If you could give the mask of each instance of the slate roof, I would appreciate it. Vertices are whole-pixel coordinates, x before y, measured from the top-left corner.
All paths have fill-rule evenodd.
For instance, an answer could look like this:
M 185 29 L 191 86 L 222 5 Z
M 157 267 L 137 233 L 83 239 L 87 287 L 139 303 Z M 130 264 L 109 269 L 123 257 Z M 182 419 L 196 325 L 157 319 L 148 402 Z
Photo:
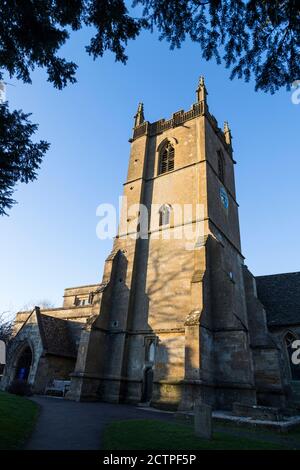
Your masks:
M 70 357 L 76 357 L 76 348 L 75 343 L 70 331 L 68 321 L 43 314 L 37 313 L 38 324 L 43 345 L 46 353 L 55 355 L 59 356 Z
M 300 324 L 300 272 L 296 272 L 294 273 L 289 273 L 261 276 L 256 277 L 257 291 L 258 297 L 264 306 L 266 310 L 268 325 L 271 326 L 280 326 Z

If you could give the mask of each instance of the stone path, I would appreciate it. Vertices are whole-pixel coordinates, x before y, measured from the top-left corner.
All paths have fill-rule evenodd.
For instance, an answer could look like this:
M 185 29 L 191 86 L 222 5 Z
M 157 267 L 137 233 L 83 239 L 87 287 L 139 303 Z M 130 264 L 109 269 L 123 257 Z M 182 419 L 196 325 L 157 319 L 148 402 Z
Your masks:
M 172 419 L 173 414 L 144 410 L 134 406 L 126 405 L 117 405 L 102 403 L 79 403 L 58 398 L 46 397 L 33 397 L 32 400 L 36 402 L 41 407 L 37 425 L 32 435 L 25 448 L 28 450 L 98 450 L 101 446 L 101 439 L 104 428 L 108 423 L 115 420 L 132 419 L 159 419 L 168 420 Z
M 173 413 L 141 408 L 130 405 L 118 405 L 103 403 L 79 403 L 58 398 L 40 397 L 31 398 L 40 406 L 40 413 L 36 427 L 25 448 L 29 450 L 97 450 L 101 448 L 101 440 L 104 429 L 107 424 L 115 420 L 138 419 L 161 419 L 184 424 L 184 420 L 175 421 Z M 257 430 L 227 426 L 220 423 L 214 423 L 213 430 L 217 432 L 223 432 L 236 437 L 241 437 L 270 442 L 288 446 L 295 449 L 300 449 L 300 433 L 296 435 L 270 433 L 266 431 Z

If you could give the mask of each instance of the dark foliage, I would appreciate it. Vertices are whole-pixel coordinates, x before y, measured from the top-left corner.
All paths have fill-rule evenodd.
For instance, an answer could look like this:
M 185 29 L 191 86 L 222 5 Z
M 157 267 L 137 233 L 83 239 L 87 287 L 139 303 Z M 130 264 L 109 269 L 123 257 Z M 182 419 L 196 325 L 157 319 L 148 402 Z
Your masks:
M 170 42 L 171 48 L 179 47 L 187 36 L 200 44 L 203 57 L 207 60 L 214 58 L 219 62 L 223 61 L 232 71 L 232 77 L 237 76 L 249 80 L 252 74 L 256 81 L 256 88 L 272 92 L 282 86 L 289 85 L 300 76 L 300 2 L 296 0 L 251 0 L 247 1 L 235 0 L 133 0 L 133 6 L 141 6 L 143 10 L 140 18 L 135 18 L 128 13 L 126 0 L 0 0 L 0 69 L 26 82 L 30 82 L 30 71 L 36 66 L 45 67 L 48 73 L 48 80 L 59 88 L 75 81 L 76 64 L 58 56 L 59 49 L 68 40 L 70 32 L 89 25 L 95 33 L 86 49 L 93 58 L 101 57 L 106 50 L 112 51 L 118 61 L 126 62 L 125 47 L 128 41 L 137 37 L 141 30 L 145 28 L 158 29 L 161 38 Z
M 14 380 L 10 385 L 7 390 L 10 393 L 15 395 L 24 396 L 30 396 L 33 394 L 31 386 L 26 382 L 21 380 Z
M 13 331 L 13 322 L 14 321 L 5 319 L 4 314 L 0 314 L 0 340 L 5 342 L 7 345 L 8 343 L 12 337 Z
M 238 77 L 248 81 L 253 76 L 257 89 L 273 93 L 281 87 L 288 87 L 300 77 L 300 2 L 296 0 L 244 0 L 133 0 L 133 7 L 138 7 L 142 10 L 140 19 L 128 13 L 126 0 L 0 0 L 0 81 L 5 72 L 27 83 L 31 82 L 30 72 L 36 67 L 45 68 L 50 82 L 59 89 L 76 81 L 76 64 L 58 55 L 60 49 L 69 38 L 71 32 L 86 26 L 90 27 L 94 35 L 85 50 L 95 59 L 103 55 L 106 50 L 113 52 L 117 61 L 126 62 L 125 48 L 129 40 L 135 39 L 143 29 L 158 29 L 161 39 L 167 40 L 172 48 L 179 47 L 187 37 L 199 44 L 204 60 L 214 59 L 219 63 L 223 62 L 231 71 L 231 78 Z M 37 144 L 31 143 L 31 137 L 37 127 L 27 121 L 28 115 L 15 111 L 10 114 L 5 104 L 0 111 L 0 215 L 14 203 L 12 195 L 15 184 L 19 181 L 27 182 L 34 179 L 48 144 L 43 141 Z
M 171 48 L 179 47 L 187 36 L 200 44 L 203 57 L 207 60 L 215 58 L 218 63 L 225 62 L 226 67 L 231 68 L 231 78 L 237 76 L 248 81 L 252 74 L 256 82 L 256 89 L 273 92 L 283 86 L 289 87 L 292 82 L 300 77 L 300 2 L 296 0 L 279 0 L 275 1 L 259 0 L 242 1 L 238 0 L 212 0 L 208 1 L 198 0 L 183 1 L 179 0 L 135 0 L 135 5 L 142 4 L 144 8 L 144 16 L 149 22 L 152 28 L 157 27 L 161 34 L 161 39 L 166 39 L 171 43 Z
M 27 183 L 35 179 L 43 156 L 49 147 L 48 143 L 44 141 L 33 143 L 31 138 L 38 126 L 31 123 L 28 118 L 31 115 L 18 111 L 9 112 L 7 102 L 0 105 L 0 215 L 5 214 L 7 209 L 11 208 L 14 203 L 12 196 L 15 186 L 19 182 L 23 182 Z
M 97 32 L 87 47 L 87 52 L 95 58 L 103 55 L 105 50 L 110 50 L 115 54 L 116 60 L 125 62 L 127 58 L 124 51 L 128 40 L 133 39 L 137 36 L 142 26 L 147 26 L 144 20 L 131 18 L 128 14 L 124 0 L 0 0 L 0 69 L 8 71 L 10 75 L 29 83 L 31 82 L 30 71 L 37 66 L 46 68 L 48 75 L 48 80 L 60 89 L 70 83 L 75 82 L 76 64 L 58 56 L 58 51 L 68 38 L 71 30 L 77 30 L 86 25 L 91 27 Z

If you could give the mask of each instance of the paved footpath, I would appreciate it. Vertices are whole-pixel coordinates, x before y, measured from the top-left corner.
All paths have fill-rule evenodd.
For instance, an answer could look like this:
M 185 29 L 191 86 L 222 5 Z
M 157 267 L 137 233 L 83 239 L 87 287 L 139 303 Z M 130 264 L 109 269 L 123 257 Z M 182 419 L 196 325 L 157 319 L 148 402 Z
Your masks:
M 36 427 L 25 448 L 29 450 L 97 450 L 101 448 L 101 441 L 104 429 L 107 424 L 115 420 L 138 419 L 158 419 L 176 422 L 173 413 L 157 411 L 150 409 L 145 410 L 131 405 L 116 405 L 97 402 L 89 403 L 82 403 L 56 398 L 36 396 L 32 398 L 40 407 L 40 413 Z M 300 449 L 300 435 L 278 434 L 259 430 L 255 431 L 244 428 L 233 428 L 216 423 L 213 430 L 237 437 L 241 437 L 270 442 L 288 446 L 295 449 Z
M 40 407 L 40 413 L 36 427 L 25 448 L 29 450 L 98 450 L 101 446 L 101 439 L 105 426 L 110 422 L 115 420 L 132 419 L 155 419 L 172 420 L 173 414 L 162 412 L 144 410 L 134 406 L 126 405 L 116 405 L 97 402 L 89 403 L 80 403 L 59 398 L 45 397 L 33 397 L 32 400 L 36 402 Z

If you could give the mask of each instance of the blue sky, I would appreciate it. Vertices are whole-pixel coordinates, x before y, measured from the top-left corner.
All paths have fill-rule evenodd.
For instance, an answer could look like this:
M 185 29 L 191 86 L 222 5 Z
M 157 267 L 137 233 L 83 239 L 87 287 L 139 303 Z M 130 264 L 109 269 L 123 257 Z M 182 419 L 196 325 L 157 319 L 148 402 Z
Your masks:
M 237 197 L 239 202 L 242 246 L 248 267 L 257 275 L 300 270 L 300 253 L 298 239 L 300 231 L 299 210 L 299 177 L 300 173 L 299 138 L 300 107 L 292 104 L 291 93 L 283 90 L 273 96 L 254 91 L 254 85 L 240 80 L 229 81 L 229 71 L 222 66 L 202 61 L 199 47 L 187 41 L 180 50 L 170 51 L 167 43 L 158 41 L 156 36 L 146 32 L 128 46 L 129 61 L 126 66 L 116 63 L 111 53 L 94 62 L 85 52 L 83 47 L 88 43 L 90 32 L 85 30 L 75 34 L 62 52 L 79 65 L 77 75 L 78 83 L 58 92 L 46 80 L 46 74 L 40 70 L 34 72 L 32 86 L 9 80 L 17 86 L 7 88 L 7 97 L 11 107 L 33 112 L 32 121 L 39 123 L 38 136 L 51 142 L 51 148 L 44 160 L 37 181 L 18 187 L 15 197 L 18 202 L 7 217 L 0 218 L 1 267 L 0 272 L 0 311 L 16 311 L 25 304 L 46 299 L 58 306 L 62 303 L 63 288 L 98 282 L 102 276 L 103 263 L 111 248 L 111 241 L 98 239 L 96 235 L 96 207 L 105 201 L 116 205 L 126 176 L 129 153 L 128 139 L 131 135 L 134 115 L 139 101 L 144 101 L 146 119 L 152 121 L 168 116 L 180 109 L 188 109 L 195 100 L 195 91 L 199 75 L 204 74 L 209 94 L 208 99 L 209 107 L 222 127 L 224 120 L 228 120 L 232 129 L 236 172 Z

